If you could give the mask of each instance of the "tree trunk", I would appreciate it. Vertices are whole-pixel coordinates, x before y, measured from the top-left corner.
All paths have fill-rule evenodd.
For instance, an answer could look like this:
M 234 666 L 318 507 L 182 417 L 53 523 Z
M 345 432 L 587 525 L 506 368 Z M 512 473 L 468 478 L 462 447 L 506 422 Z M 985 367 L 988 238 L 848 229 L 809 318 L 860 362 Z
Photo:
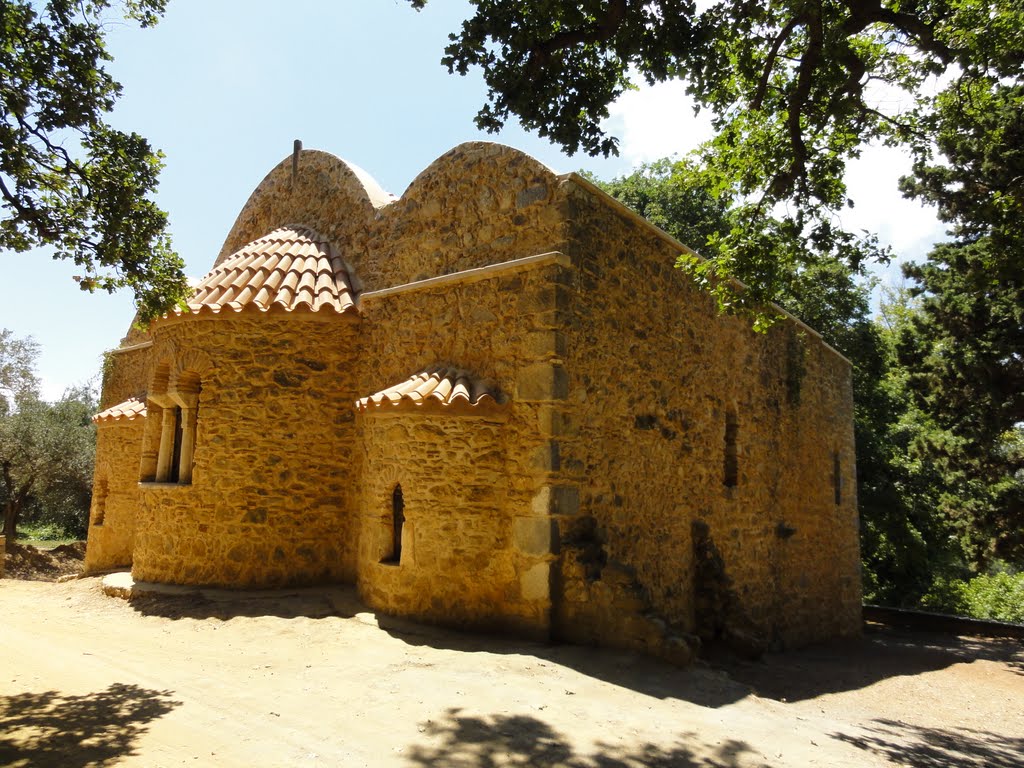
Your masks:
M 4 506 L 4 521 L 3 532 L 9 544 L 14 544 L 16 540 L 16 529 L 22 505 L 19 500 L 9 499 Z

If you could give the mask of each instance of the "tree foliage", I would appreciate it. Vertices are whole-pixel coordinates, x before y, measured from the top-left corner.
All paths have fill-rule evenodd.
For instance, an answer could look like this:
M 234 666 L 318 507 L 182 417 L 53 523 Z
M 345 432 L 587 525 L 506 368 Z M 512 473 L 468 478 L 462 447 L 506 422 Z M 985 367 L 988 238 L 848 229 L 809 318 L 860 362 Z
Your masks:
M 24 392 L 36 390 L 38 385 L 33 370 L 34 361 L 38 353 L 38 345 L 30 339 L 18 339 L 7 329 L 0 329 L 0 399 L 6 400 Z
M 0 233 L 0 248 L 22 252 L 37 246 L 53 247 L 56 258 L 73 260 L 83 271 L 76 278 L 83 290 L 131 288 L 144 319 L 166 311 L 187 294 L 181 259 L 172 251 L 166 232 L 167 216 L 150 198 L 157 186 L 162 154 L 154 151 L 142 136 L 113 129 L 105 120 L 122 89 L 103 66 L 111 60 L 104 43 L 104 13 L 112 6 L 110 0 L 50 0 L 44 4 L 27 0 L 0 0 Z M 126 15 L 145 27 L 155 23 L 167 0 L 127 0 L 121 4 Z
M 0 507 L 3 511 L 3 532 L 10 539 L 16 539 L 18 523 L 26 519 L 55 524 L 71 535 L 84 536 L 90 500 L 95 446 L 95 428 L 91 420 L 97 404 L 93 394 L 87 387 L 69 391 L 56 403 L 48 403 L 40 398 L 34 373 L 35 347 L 30 340 L 15 339 L 7 329 L 0 331 L 0 368 L 10 370 L 12 380 L 23 382 L 8 395 L 0 396 Z
M 954 527 L 938 503 L 947 477 L 922 449 L 937 429 L 933 419 L 919 407 L 908 385 L 909 372 L 896 355 L 898 341 L 919 315 L 920 303 L 907 288 L 883 288 L 880 318 L 873 322 L 873 330 L 880 343 L 870 365 L 854 356 L 858 477 L 864 596 L 869 602 L 914 607 L 937 579 L 966 573 L 964 555 L 958 544 Z
M 750 299 L 774 299 L 802 253 L 825 250 L 851 262 L 866 255 L 883 255 L 834 226 L 834 212 L 849 203 L 843 178 L 846 165 L 870 140 L 905 145 L 924 156 L 943 125 L 941 102 L 955 92 L 990 90 L 996 82 L 1019 82 L 1024 64 L 1024 6 L 1017 0 L 784 0 L 768 3 L 751 0 L 718 0 L 699 9 L 693 0 L 658 0 L 643 3 L 620 0 L 473 0 L 474 12 L 451 37 L 441 63 L 460 75 L 479 68 L 488 88 L 487 102 L 475 117 L 478 127 L 495 132 L 511 117 L 569 151 L 608 155 L 617 152 L 617 141 L 602 126 L 610 104 L 639 79 L 652 83 L 680 79 L 700 109 L 710 109 L 717 135 L 705 148 L 704 158 L 717 189 L 745 203 L 711 259 L 690 264 L 727 307 L 731 303 L 725 281 L 709 279 L 746 271 Z M 802 236 L 809 248 L 779 252 L 774 235 L 766 231 L 780 202 L 790 203 L 789 212 L 778 220 L 784 237 Z M 938 96 L 927 84 L 944 76 L 953 80 Z M 903 94 L 903 107 L 891 108 L 893 89 Z M 414 7 L 422 8 L 427 0 L 410 0 Z
M 940 216 L 951 225 L 952 241 L 935 246 L 925 262 L 905 267 L 921 309 L 899 335 L 899 350 L 917 406 L 937 425 L 923 447 L 932 462 L 943 468 L 946 481 L 939 504 L 956 524 L 969 560 L 983 567 L 993 558 L 1024 560 L 1024 257 L 1024 86 L 976 82 L 946 94 L 940 102 L 938 144 L 944 162 L 918 159 L 913 177 L 902 180 L 906 193 L 937 206 Z

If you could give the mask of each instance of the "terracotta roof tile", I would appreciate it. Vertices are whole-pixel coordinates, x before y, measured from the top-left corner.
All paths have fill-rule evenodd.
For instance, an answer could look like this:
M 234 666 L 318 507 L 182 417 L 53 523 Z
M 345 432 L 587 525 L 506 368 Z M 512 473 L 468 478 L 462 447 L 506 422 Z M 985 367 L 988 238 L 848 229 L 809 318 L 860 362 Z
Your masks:
M 500 395 L 492 388 L 474 378 L 466 371 L 446 366 L 437 366 L 415 374 L 403 382 L 356 401 L 356 410 L 365 411 L 373 407 L 402 406 L 419 406 L 427 404 L 439 405 L 444 407 L 459 406 L 475 407 L 487 404 L 499 404 Z
M 146 417 L 147 413 L 146 405 L 145 401 L 135 398 L 130 398 L 123 402 L 106 409 L 96 414 L 92 418 L 95 423 L 104 423 L 116 421 L 122 419 L 131 420 L 137 417 Z
M 252 307 L 265 311 L 276 308 L 292 312 L 301 306 L 313 311 L 332 310 L 339 313 L 355 309 L 355 291 L 349 270 L 331 243 L 312 229 L 287 225 L 246 245 L 216 267 L 200 281 L 188 306 L 193 313 L 207 312 L 218 313 L 226 309 L 237 311 Z

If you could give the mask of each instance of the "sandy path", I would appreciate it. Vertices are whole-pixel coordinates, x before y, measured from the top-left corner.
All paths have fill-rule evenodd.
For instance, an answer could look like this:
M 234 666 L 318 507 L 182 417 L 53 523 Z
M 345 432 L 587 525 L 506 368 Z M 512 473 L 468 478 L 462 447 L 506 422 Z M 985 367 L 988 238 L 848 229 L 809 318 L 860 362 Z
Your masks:
M 133 605 L 101 595 L 96 579 L 60 584 L 0 580 L 0 766 L 418 766 L 725 766 L 1024 765 L 1024 650 L 1020 643 L 939 640 L 928 646 L 891 633 L 870 634 L 862 641 L 835 644 L 717 670 L 679 670 L 630 655 L 462 635 L 372 616 L 346 590 L 320 590 L 284 597 L 214 601 L 172 599 Z

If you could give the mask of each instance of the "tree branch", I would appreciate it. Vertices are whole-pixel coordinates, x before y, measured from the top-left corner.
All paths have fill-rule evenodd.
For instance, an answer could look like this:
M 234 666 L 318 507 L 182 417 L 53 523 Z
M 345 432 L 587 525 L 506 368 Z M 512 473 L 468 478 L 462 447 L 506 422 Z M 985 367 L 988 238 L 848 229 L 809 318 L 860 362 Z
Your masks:
M 924 141 L 930 140 L 929 135 L 919 129 L 915 128 L 910 124 L 902 122 L 893 117 L 882 112 L 874 108 L 863 105 L 861 108 L 862 113 L 873 115 L 892 125 L 904 134 L 911 135 L 919 140 Z
M 535 74 L 548 63 L 553 53 L 582 43 L 604 42 L 611 38 L 621 25 L 625 17 L 627 8 L 627 0 L 610 0 L 605 17 L 595 24 L 578 29 L 561 32 L 546 40 L 538 42 L 530 48 L 527 60 L 527 66 L 531 74 Z
M 804 15 L 797 15 L 791 19 L 774 39 L 764 66 L 762 72 L 755 95 L 751 102 L 751 109 L 760 110 L 764 100 L 769 82 L 781 46 L 792 33 L 798 24 L 804 19 Z
M 16 115 L 18 123 L 22 130 L 35 137 L 43 144 L 47 153 L 64 162 L 65 167 L 63 171 L 39 160 L 39 164 L 56 173 L 63 173 L 67 175 L 75 175 L 81 178 L 85 177 L 85 171 L 72 157 L 70 153 L 60 144 L 54 144 L 46 133 L 41 131 L 38 127 L 30 124 L 20 115 Z
M 773 192 L 781 196 L 795 181 L 802 179 L 806 171 L 808 152 L 803 136 L 801 121 L 803 110 L 809 99 L 813 83 L 813 75 L 818 66 L 823 48 L 824 35 L 821 14 L 821 2 L 818 0 L 808 6 L 805 16 L 808 30 L 808 41 L 798 69 L 797 82 L 789 97 L 786 124 L 793 152 L 793 158 L 787 170 L 777 175 L 772 183 Z
M 913 38 L 920 49 L 936 56 L 945 64 L 950 64 L 955 57 L 956 51 L 938 40 L 935 36 L 934 25 L 930 24 L 915 14 L 897 11 L 884 7 L 879 0 L 845 0 L 845 4 L 851 15 L 842 28 L 843 36 L 848 37 L 858 34 L 872 24 L 877 23 L 887 24 L 907 34 Z
M 40 211 L 30 204 L 26 206 L 18 196 L 10 191 L 0 174 L 0 196 L 14 208 L 20 218 L 28 222 L 46 239 L 56 239 L 57 235 L 45 221 Z

